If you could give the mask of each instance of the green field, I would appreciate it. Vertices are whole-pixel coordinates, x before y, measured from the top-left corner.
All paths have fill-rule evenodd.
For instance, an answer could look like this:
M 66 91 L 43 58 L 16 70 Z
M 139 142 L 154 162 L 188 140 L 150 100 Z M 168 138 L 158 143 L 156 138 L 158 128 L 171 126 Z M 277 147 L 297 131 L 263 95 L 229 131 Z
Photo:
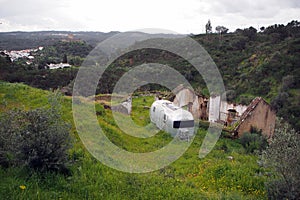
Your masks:
M 211 153 L 203 159 L 198 158 L 199 149 L 207 131 L 200 127 L 194 140 L 189 148 L 182 157 L 167 167 L 150 173 L 138 174 L 125 173 L 109 168 L 91 156 L 79 139 L 72 118 L 72 103 L 70 97 L 64 97 L 61 103 L 63 119 L 72 124 L 71 135 L 73 139 L 72 147 L 69 151 L 69 162 L 68 167 L 72 173 L 67 175 L 50 172 L 38 172 L 31 169 L 13 167 L 5 168 L 0 168 L 0 199 L 129 199 L 266 199 L 265 183 L 268 179 L 266 169 L 261 167 L 257 163 L 259 159 L 255 154 L 247 154 L 239 141 L 221 137 Z M 172 140 L 168 134 L 161 131 L 153 137 L 146 139 L 139 139 L 123 133 L 116 125 L 113 119 L 111 111 L 105 109 L 100 105 L 96 105 L 99 123 L 107 136 L 113 143 L 128 151 L 137 152 L 147 152 L 159 149 Z M 52 92 L 35 89 L 25 85 L 0 82 L 0 113 L 16 108 L 27 110 L 42 107 L 48 107 L 47 98 Z M 138 125 L 145 125 L 150 122 L 148 108 L 155 99 L 151 96 L 138 96 L 133 99 L 133 109 L 132 118 Z M 227 156 L 232 156 L 233 160 L 228 159 Z

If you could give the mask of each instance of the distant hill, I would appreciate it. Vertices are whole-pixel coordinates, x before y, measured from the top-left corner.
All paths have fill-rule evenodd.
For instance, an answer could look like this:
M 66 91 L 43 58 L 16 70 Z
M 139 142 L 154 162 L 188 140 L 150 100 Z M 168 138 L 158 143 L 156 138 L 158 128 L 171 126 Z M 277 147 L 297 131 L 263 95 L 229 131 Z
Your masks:
M 94 47 L 100 42 L 116 34 L 121 33 L 116 31 L 106 32 L 108 33 L 100 32 L 87 32 L 81 31 L 77 32 L 65 31 L 47 31 L 27 32 L 23 32 L 0 32 L 0 50 L 18 50 L 36 48 L 40 46 L 50 46 L 55 44 L 60 41 L 85 41 L 89 45 Z M 131 34 L 149 35 L 150 34 L 139 32 L 131 32 Z M 165 34 L 152 34 L 150 35 L 160 36 L 167 35 Z
M 84 40 L 89 44 L 94 46 L 98 43 L 111 36 L 119 32 L 110 32 L 106 33 L 100 32 L 81 32 L 59 31 L 39 31 L 37 32 L 0 32 L 0 50 L 18 50 L 34 48 L 41 46 L 49 46 L 54 44 L 59 41 L 64 40 L 70 40 L 68 41 L 77 40 Z

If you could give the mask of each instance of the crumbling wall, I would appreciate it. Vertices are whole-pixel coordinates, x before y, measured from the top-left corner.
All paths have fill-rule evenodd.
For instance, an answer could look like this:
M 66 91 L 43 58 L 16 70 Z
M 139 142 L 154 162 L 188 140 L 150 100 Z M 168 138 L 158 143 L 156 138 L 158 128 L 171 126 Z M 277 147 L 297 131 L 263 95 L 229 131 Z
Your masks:
M 262 133 L 268 137 L 272 136 L 274 134 L 275 126 L 276 116 L 275 112 L 271 109 L 270 105 L 265 102 L 264 100 L 260 100 L 252 111 L 248 113 L 247 114 L 243 119 L 241 119 L 240 123 L 236 130 L 236 131 L 239 137 L 240 136 L 245 132 L 250 132 L 251 127 L 254 127 L 262 131 Z
M 179 107 L 182 107 L 188 105 L 189 103 L 193 103 L 195 101 L 195 97 L 196 97 L 194 93 L 189 89 L 186 88 L 179 91 L 179 92 L 174 95 L 176 95 L 174 100 L 173 103 L 175 105 Z
M 202 120 L 206 120 L 207 122 L 208 118 L 208 99 L 204 97 L 200 96 L 198 96 L 198 101 L 199 107 L 198 105 L 199 114 L 198 118 Z
M 112 106 L 111 105 L 111 110 L 114 111 L 122 113 L 128 115 L 130 115 L 132 110 L 132 99 L 133 98 L 129 97 L 126 99 L 127 100 L 118 105 Z
M 194 118 L 198 118 L 199 114 L 198 108 L 199 108 L 197 96 L 195 94 L 191 89 L 185 88 L 180 88 L 180 90 L 178 89 L 175 94 L 176 95 L 173 101 L 173 104 L 179 107 L 183 107 L 187 106 L 188 111 L 192 113 L 194 117 Z
M 229 110 L 234 110 L 236 111 L 237 119 L 235 120 L 238 120 L 241 115 L 245 112 L 248 106 L 239 104 L 233 104 L 229 103 L 226 101 L 222 101 L 222 100 L 221 96 L 211 96 L 209 100 L 209 121 L 212 122 L 221 122 L 226 123 L 228 118 Z
M 219 121 L 220 117 L 220 111 L 221 97 L 219 96 L 211 96 L 209 100 L 209 122 L 215 122 Z
M 237 116 L 240 116 L 246 111 L 247 107 L 246 105 L 234 104 L 227 103 L 226 101 L 221 101 L 220 108 L 220 120 L 226 121 L 228 112 L 228 110 L 235 110 L 237 112 Z
M 112 96 L 111 94 L 106 94 L 108 95 L 103 95 L 95 97 L 95 100 L 99 103 L 103 104 L 105 109 L 109 109 L 113 111 L 122 113 L 128 115 L 130 115 L 132 111 L 132 99 L 131 97 L 117 96 L 116 95 Z M 116 103 L 113 105 L 111 105 L 112 103 L 111 104 L 112 98 L 114 102 L 115 101 L 119 102 L 121 103 Z

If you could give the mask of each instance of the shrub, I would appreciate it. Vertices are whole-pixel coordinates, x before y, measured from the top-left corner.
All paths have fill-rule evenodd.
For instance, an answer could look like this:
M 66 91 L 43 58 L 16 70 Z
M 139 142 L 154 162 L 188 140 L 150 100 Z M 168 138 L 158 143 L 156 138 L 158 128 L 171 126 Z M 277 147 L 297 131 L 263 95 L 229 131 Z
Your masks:
M 21 165 L 43 171 L 48 170 L 63 170 L 67 161 L 67 152 L 70 142 L 69 129 L 69 125 L 62 120 L 59 111 L 57 101 L 51 103 L 52 105 L 50 109 L 42 108 L 26 111 L 16 110 L 5 113 L 0 120 L 0 135 L 1 139 L 0 148 L 0 163 L 2 166 L 17 165 Z
M 245 149 L 246 151 L 246 153 L 255 153 L 253 152 L 258 151 L 260 152 L 266 148 L 268 144 L 266 137 L 262 135 L 261 131 L 257 131 L 256 129 L 252 127 L 250 131 L 250 134 L 249 132 L 245 132 L 240 138 L 239 141 Z
M 268 193 L 268 199 L 299 199 L 300 193 L 300 156 L 299 158 L 300 150 L 300 134 L 286 124 L 280 124 L 280 126 L 275 129 L 274 135 L 271 139 L 268 147 L 263 153 L 261 157 L 265 167 L 270 167 L 275 173 L 275 175 L 271 181 L 266 184 Z
M 283 199 L 298 199 L 293 195 L 290 194 L 294 192 L 289 191 L 292 189 L 288 187 L 290 186 L 288 185 L 287 185 L 285 181 L 279 180 L 275 180 L 268 182 L 266 185 L 268 199 L 272 200 Z
M 21 120 L 20 116 L 19 111 L 12 111 L 14 112 L 9 112 L 5 114 L 2 114 L 0 118 L 0 165 L 6 167 L 7 167 L 13 163 L 15 153 L 17 153 L 16 151 L 15 144 L 17 144 L 17 139 L 19 134 L 20 133 L 16 131 L 18 126 L 20 125 L 16 122 Z
M 288 75 L 282 78 L 282 91 L 285 91 L 291 88 L 294 88 L 295 84 L 296 80 L 295 82 L 295 77 L 292 75 Z
M 105 111 L 103 106 L 99 104 L 95 104 L 95 110 L 97 115 L 104 116 L 105 115 Z

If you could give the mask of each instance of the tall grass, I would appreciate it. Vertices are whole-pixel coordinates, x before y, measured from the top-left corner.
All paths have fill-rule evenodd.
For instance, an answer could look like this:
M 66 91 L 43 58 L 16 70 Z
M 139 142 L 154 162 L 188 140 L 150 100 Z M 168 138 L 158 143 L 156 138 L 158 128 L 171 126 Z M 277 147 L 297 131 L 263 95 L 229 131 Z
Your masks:
M 130 174 L 114 170 L 104 165 L 91 156 L 82 144 L 73 126 L 72 133 L 74 140 L 74 145 L 69 154 L 71 175 L 64 175 L 52 172 L 40 173 L 31 169 L 9 168 L 0 168 L 0 199 L 266 199 L 264 183 L 267 179 L 264 169 L 257 165 L 258 158 L 254 155 L 246 154 L 244 148 L 235 140 L 221 138 L 211 153 L 203 159 L 198 158 L 199 149 L 207 131 L 200 128 L 192 144 L 182 157 L 170 165 L 154 172 L 143 174 Z M 161 131 L 153 137 L 147 138 L 136 138 L 128 135 L 117 127 L 110 111 L 102 109 L 98 104 L 98 109 L 102 110 L 98 116 L 99 123 L 110 140 L 120 147 L 133 152 L 148 152 L 162 147 L 172 139 L 168 134 Z M 0 112 L 18 107 L 26 109 L 30 109 L 47 105 L 47 97 L 49 92 L 39 90 L 20 84 L 11 84 L 0 82 Z M 133 99 L 133 109 L 132 118 L 137 124 L 144 126 L 150 122 L 147 108 L 153 103 L 153 97 L 138 97 Z M 71 99 L 65 98 L 62 105 L 64 119 L 72 122 Z M 227 159 L 231 155 L 234 159 Z M 25 189 L 20 188 L 25 185 Z

